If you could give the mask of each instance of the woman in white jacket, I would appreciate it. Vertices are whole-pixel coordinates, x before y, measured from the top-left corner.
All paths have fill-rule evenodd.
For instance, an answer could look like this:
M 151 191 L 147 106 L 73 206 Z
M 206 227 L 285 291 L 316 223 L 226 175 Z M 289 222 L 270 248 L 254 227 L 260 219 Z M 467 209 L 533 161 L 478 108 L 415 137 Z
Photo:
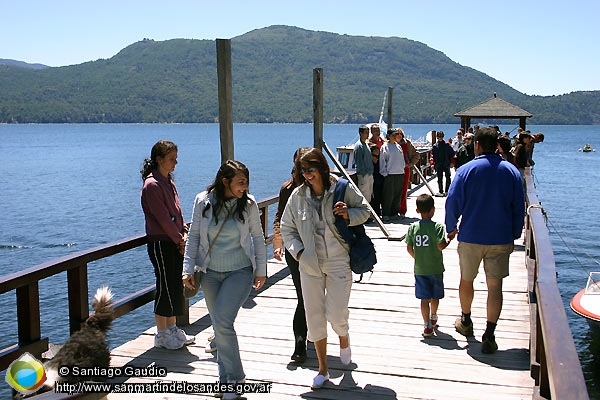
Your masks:
M 379 161 L 380 173 L 384 178 L 382 192 L 382 219 L 384 223 L 388 223 L 398 218 L 398 214 L 403 192 L 406 161 L 405 155 L 399 142 L 398 130 L 394 129 L 388 129 L 387 136 L 388 141 L 381 147 Z
M 352 282 L 352 273 L 349 263 L 349 247 L 337 231 L 334 224 L 335 215 L 340 215 L 351 225 L 357 225 L 365 222 L 369 215 L 368 202 L 349 184 L 343 200 L 333 205 L 333 195 L 336 178 L 330 175 L 329 166 L 321 151 L 313 148 L 305 153 L 295 161 L 295 181 L 302 183 L 291 195 L 285 208 L 281 221 L 281 232 L 286 248 L 298 261 L 308 329 L 308 339 L 314 342 L 319 365 L 318 375 L 313 379 L 312 389 L 320 388 L 329 378 L 327 362 L 327 321 L 339 336 L 340 344 L 340 360 L 345 366 L 351 363 L 351 353 L 348 332 L 348 322 L 349 314 L 348 305 Z
M 240 357 L 237 337 L 233 325 L 238 312 L 253 288 L 260 289 L 266 280 L 266 247 L 260 219 L 258 206 L 254 198 L 248 194 L 249 172 L 246 166 L 238 161 L 228 160 L 220 168 L 213 183 L 203 192 L 196 195 L 188 240 L 184 256 L 183 273 L 182 279 L 185 286 L 189 288 L 193 287 L 194 268 L 198 267 L 202 271 L 201 278 L 203 291 L 215 334 L 214 342 L 217 348 L 217 360 L 219 371 L 219 382 L 224 383 L 239 383 L 246 380 Z M 239 398 L 236 393 L 225 393 L 223 398 Z

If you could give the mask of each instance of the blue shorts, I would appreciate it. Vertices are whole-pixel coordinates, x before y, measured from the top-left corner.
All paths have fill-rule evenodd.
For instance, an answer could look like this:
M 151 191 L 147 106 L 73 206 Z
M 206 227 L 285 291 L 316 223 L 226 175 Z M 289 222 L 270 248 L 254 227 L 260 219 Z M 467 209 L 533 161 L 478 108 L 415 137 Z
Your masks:
M 421 299 L 440 299 L 444 298 L 444 291 L 443 274 L 436 274 L 434 275 L 415 275 L 415 292 L 416 298 Z

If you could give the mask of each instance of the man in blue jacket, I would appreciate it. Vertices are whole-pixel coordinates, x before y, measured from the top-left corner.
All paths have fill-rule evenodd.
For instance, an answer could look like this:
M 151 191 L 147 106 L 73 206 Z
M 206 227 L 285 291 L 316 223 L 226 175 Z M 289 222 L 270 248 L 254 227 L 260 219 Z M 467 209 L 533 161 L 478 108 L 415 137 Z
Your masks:
M 476 132 L 474 138 L 475 159 L 458 169 L 450 187 L 446 203 L 445 225 L 450 240 L 458 233 L 458 250 L 461 275 L 459 294 L 462 312 L 461 317 L 456 320 L 455 329 L 464 336 L 473 336 L 473 325 L 471 319 L 471 307 L 474 296 L 473 282 L 478 273 L 479 265 L 483 261 L 488 291 L 487 304 L 487 326 L 482 338 L 482 353 L 493 353 L 498 349 L 494 333 L 501 311 L 503 302 L 502 287 L 503 278 L 509 275 L 509 257 L 514 249 L 514 240 L 521 236 L 524 223 L 524 192 L 519 171 L 511 164 L 495 154 L 498 134 L 494 128 L 483 128 Z M 460 217 L 462 217 L 459 229 L 457 225 Z

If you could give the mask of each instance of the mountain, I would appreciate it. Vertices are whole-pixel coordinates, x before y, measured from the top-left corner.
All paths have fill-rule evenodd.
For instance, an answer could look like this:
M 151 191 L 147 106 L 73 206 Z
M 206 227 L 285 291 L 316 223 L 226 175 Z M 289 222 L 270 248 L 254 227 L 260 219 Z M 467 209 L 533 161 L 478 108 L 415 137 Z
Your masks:
M 23 68 L 38 69 L 42 69 L 49 68 L 48 66 L 41 64 L 38 63 L 32 64 L 21 61 L 14 60 L 8 59 L 0 59 L 0 65 L 6 65 L 19 67 Z
M 273 26 L 252 31 L 231 39 L 234 122 L 313 122 L 312 91 L 313 69 L 319 67 L 324 69 L 324 121 L 336 123 L 362 123 L 378 120 L 381 109 L 383 96 L 388 86 L 394 86 L 394 123 L 459 123 L 453 114 L 489 98 L 495 93 L 501 98 L 525 109 L 535 116 L 528 121 L 535 124 L 600 124 L 600 91 L 578 92 L 560 96 L 528 96 L 483 73 L 456 63 L 441 52 L 416 41 L 395 37 L 372 37 L 341 35 L 286 26 Z M 111 58 L 70 66 L 37 70 L 10 65 L 0 65 L 0 123 L 131 122 L 218 122 L 216 51 L 215 41 L 182 39 L 159 41 L 144 39 L 125 48 Z

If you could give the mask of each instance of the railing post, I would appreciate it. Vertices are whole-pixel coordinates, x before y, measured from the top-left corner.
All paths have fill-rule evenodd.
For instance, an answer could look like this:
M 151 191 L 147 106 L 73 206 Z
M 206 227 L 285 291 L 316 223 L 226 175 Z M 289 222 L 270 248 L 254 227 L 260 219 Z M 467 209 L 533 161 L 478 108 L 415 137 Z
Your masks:
M 67 270 L 68 288 L 69 317 L 70 335 L 81 329 L 81 325 L 89 316 L 88 291 L 87 264 L 85 263 L 77 267 Z
M 176 317 L 176 322 L 178 326 L 185 326 L 189 325 L 189 299 L 185 298 L 184 299 L 184 314 Z
M 18 330 L 19 347 L 41 339 L 39 290 L 39 283 L 36 281 L 27 285 L 16 289 L 17 310 Z
M 540 397 L 549 399 L 552 398 L 550 388 L 548 370 L 548 366 L 546 358 L 546 353 L 544 340 L 540 340 L 538 343 L 540 356 L 540 372 L 539 383 Z
M 265 238 L 265 240 L 268 236 L 268 206 L 266 206 L 260 208 L 260 217 L 261 223 L 263 230 L 263 234 Z

